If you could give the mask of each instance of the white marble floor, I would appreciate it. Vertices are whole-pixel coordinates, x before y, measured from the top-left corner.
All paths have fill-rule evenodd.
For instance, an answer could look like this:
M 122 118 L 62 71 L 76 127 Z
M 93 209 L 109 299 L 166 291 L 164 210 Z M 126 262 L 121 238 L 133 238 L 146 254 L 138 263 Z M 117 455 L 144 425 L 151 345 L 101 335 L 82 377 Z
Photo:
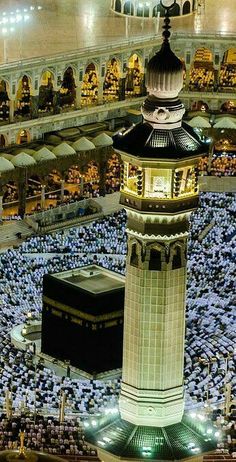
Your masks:
M 154 19 L 128 18 L 129 28 L 127 28 L 127 19 L 110 11 L 110 0 L 0 0 L 0 62 L 4 62 L 4 55 L 8 62 L 20 59 L 43 56 L 79 49 L 87 47 L 121 40 L 127 37 L 127 29 L 129 30 L 128 38 L 146 35 L 154 35 L 156 30 L 156 23 Z M 206 33 L 218 32 L 224 34 L 236 34 L 236 9 L 234 5 L 235 0 L 205 0 L 205 11 L 198 18 L 195 14 L 173 19 L 172 24 L 175 31 L 185 32 Z M 30 5 L 35 7 L 34 11 L 28 11 L 29 18 L 14 25 L 14 31 L 10 32 L 10 25 L 2 23 L 3 15 L 10 17 L 10 12 L 24 7 L 29 9 Z M 38 11 L 37 6 L 43 7 Z M 1 32 L 5 28 L 5 34 Z

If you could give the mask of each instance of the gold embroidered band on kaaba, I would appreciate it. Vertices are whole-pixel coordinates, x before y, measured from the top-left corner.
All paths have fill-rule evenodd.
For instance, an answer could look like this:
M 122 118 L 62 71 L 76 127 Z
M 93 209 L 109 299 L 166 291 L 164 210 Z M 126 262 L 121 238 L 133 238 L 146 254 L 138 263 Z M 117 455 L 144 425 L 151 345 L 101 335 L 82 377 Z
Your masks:
M 72 315 L 74 317 L 79 318 L 82 320 L 88 321 L 92 323 L 97 323 L 106 321 L 110 321 L 117 318 L 123 318 L 124 311 L 122 310 L 115 311 L 108 313 L 100 315 L 93 315 L 86 313 L 59 302 L 48 297 L 44 295 L 43 298 L 43 302 L 50 306 L 51 307 L 61 312 Z

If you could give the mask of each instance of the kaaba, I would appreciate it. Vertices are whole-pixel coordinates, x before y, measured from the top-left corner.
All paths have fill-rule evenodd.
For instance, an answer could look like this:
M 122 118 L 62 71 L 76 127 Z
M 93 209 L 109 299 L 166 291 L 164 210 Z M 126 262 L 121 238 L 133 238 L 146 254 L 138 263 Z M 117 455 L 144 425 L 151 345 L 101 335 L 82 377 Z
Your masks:
M 70 362 L 70 364 L 94 377 L 98 374 L 120 368 L 122 363 L 123 326 L 124 304 L 124 293 L 125 277 L 96 265 L 90 265 L 84 267 L 44 276 L 43 281 L 42 340 L 41 352 L 54 358 Z

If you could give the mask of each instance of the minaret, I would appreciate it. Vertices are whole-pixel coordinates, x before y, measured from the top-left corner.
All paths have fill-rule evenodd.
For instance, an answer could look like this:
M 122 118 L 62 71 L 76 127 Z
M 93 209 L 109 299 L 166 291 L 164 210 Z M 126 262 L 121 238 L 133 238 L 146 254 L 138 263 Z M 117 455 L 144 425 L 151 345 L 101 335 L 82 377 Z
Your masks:
M 142 111 L 144 122 L 115 138 L 114 146 L 122 158 L 121 201 L 127 212 L 128 251 L 126 273 L 122 383 L 120 399 L 120 413 L 122 418 L 137 425 L 164 426 L 180 422 L 184 411 L 183 371 L 184 361 L 186 268 L 188 230 L 190 213 L 196 208 L 198 201 L 197 168 L 198 158 L 205 149 L 192 130 L 181 122 L 185 109 L 178 96 L 183 84 L 183 65 L 171 50 L 169 42 L 170 30 L 170 21 L 168 11 L 164 20 L 162 49 L 148 62 L 146 84 L 149 95 L 143 104 Z
M 101 461 L 140 459 L 148 457 L 154 460 L 177 460 L 195 456 L 199 460 L 199 455 L 214 448 L 216 442 L 209 436 L 202 422 L 193 422 L 184 412 L 184 361 L 187 246 L 190 214 L 198 205 L 198 184 L 197 167 L 200 157 L 208 151 L 192 128 L 183 122 L 184 107 L 178 97 L 183 84 L 183 65 L 169 47 L 170 27 L 169 11 L 176 1 L 161 0 L 161 4 L 166 8 L 163 30 L 163 42 L 160 50 L 147 64 L 146 85 L 149 94 L 142 106 L 143 122 L 113 136 L 114 147 L 121 157 L 121 203 L 127 211 L 127 224 L 128 246 L 125 292 L 122 381 L 119 405 L 119 414 L 114 416 L 102 416 L 96 423 L 96 428 L 92 428 L 93 423 L 86 422 L 86 439 L 99 448 Z

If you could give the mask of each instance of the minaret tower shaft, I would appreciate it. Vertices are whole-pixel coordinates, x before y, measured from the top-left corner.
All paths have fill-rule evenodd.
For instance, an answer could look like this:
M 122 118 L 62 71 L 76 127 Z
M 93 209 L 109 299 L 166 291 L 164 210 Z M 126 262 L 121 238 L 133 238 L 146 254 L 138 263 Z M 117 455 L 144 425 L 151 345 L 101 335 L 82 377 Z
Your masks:
M 128 242 L 125 301 L 122 383 L 119 407 L 122 418 L 137 425 L 156 426 L 167 426 L 181 421 L 184 409 L 183 369 L 184 357 L 185 320 L 186 264 L 188 230 L 190 213 L 196 208 L 198 200 L 197 169 L 198 158 L 204 148 L 192 131 L 183 126 L 182 119 L 184 108 L 178 97 L 183 84 L 183 64 L 171 51 L 169 42 L 170 30 L 169 8 L 167 8 L 163 29 L 163 43 L 161 49 L 148 63 L 146 84 L 149 94 L 142 107 L 143 123 L 114 138 L 114 147 L 120 154 L 122 159 L 121 202 L 126 209 L 128 218 L 127 228 Z

